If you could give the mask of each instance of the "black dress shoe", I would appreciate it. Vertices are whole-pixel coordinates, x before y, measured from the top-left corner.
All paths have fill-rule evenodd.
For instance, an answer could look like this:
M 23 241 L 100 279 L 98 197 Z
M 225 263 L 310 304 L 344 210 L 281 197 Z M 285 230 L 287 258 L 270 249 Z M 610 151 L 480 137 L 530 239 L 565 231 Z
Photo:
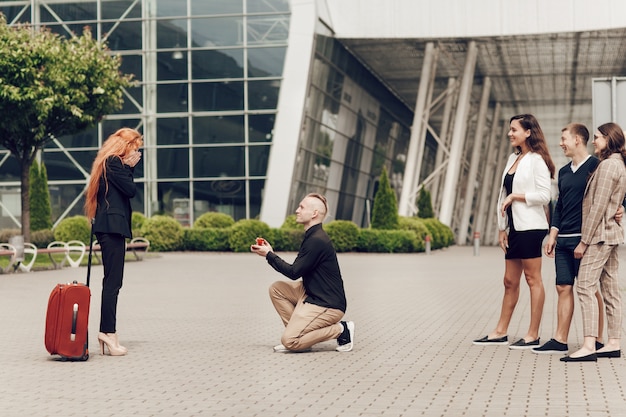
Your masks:
M 598 357 L 596 353 L 591 354 L 579 357 L 563 356 L 565 357 L 560 358 L 560 361 L 567 362 L 597 362 Z
M 596 351 L 596 356 L 599 358 L 620 358 L 621 356 L 621 350 L 613 350 L 615 351 L 597 352 Z

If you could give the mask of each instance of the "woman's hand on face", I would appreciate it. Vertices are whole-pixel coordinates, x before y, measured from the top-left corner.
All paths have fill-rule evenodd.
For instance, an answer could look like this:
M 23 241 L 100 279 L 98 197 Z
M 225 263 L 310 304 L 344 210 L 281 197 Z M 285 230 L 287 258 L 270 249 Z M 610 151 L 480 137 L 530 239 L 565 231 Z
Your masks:
M 129 165 L 127 166 L 134 167 L 141 159 L 141 152 L 137 150 L 135 150 L 126 156 L 123 160 L 124 164 Z

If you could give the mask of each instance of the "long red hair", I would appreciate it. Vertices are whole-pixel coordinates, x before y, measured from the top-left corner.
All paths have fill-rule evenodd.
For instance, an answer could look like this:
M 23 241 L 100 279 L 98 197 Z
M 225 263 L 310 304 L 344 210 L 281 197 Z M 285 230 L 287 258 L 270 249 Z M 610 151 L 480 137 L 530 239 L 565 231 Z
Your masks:
M 109 157 L 118 157 L 122 162 L 125 157 L 136 150 L 143 145 L 142 135 L 136 130 L 129 128 L 121 128 L 106 139 L 99 151 L 93 163 L 86 193 L 84 209 L 86 215 L 90 220 L 96 216 L 97 200 L 101 176 L 105 178 L 105 186 L 108 187 L 108 181 L 106 181 L 106 162 Z

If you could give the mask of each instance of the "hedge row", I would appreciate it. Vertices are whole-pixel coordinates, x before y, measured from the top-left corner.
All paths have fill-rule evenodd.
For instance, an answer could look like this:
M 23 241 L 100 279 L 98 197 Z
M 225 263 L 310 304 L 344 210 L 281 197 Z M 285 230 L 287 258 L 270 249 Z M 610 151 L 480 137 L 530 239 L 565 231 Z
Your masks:
M 151 241 L 151 251 L 224 251 L 247 252 L 256 237 L 262 236 L 278 251 L 297 251 L 304 236 L 302 226 L 295 223 L 295 216 L 289 216 L 280 228 L 271 228 L 266 224 L 258 220 L 241 220 L 236 222 L 229 216 L 219 213 L 205 213 L 197 219 L 192 228 L 184 228 L 172 217 L 160 215 L 147 218 L 140 213 L 133 213 L 132 226 L 134 236 L 141 236 Z M 431 237 L 431 250 L 446 247 L 454 244 L 454 237 L 450 229 L 436 219 L 423 219 L 415 217 L 400 219 L 400 228 L 396 230 L 362 229 L 351 221 L 339 220 L 331 221 L 323 226 L 338 252 L 373 252 L 404 253 L 421 252 L 425 250 L 425 240 L 427 235 Z M 31 241 L 39 247 L 44 247 L 53 240 L 80 240 L 88 244 L 89 240 L 90 224 L 85 216 L 75 216 L 62 220 L 53 231 L 40 231 L 31 233 Z M 20 234 L 19 229 L 0 230 L 0 241 L 8 241 L 9 237 Z

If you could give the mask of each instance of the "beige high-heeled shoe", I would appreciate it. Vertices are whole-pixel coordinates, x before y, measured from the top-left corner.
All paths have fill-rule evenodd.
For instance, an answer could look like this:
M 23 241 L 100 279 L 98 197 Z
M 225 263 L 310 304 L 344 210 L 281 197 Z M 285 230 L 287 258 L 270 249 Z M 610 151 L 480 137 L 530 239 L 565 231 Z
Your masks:
M 128 349 L 125 347 L 121 345 L 120 345 L 117 333 L 112 333 L 114 334 L 108 334 L 108 336 L 113 338 L 115 342 L 116 347 L 117 347 L 122 350 L 126 353 L 128 352 Z
M 127 354 L 127 350 L 118 345 L 116 337 L 112 337 L 116 334 L 109 334 L 100 332 L 98 335 L 98 338 L 100 346 L 101 355 L 104 355 L 105 353 L 104 345 L 106 345 L 111 356 L 122 356 Z

